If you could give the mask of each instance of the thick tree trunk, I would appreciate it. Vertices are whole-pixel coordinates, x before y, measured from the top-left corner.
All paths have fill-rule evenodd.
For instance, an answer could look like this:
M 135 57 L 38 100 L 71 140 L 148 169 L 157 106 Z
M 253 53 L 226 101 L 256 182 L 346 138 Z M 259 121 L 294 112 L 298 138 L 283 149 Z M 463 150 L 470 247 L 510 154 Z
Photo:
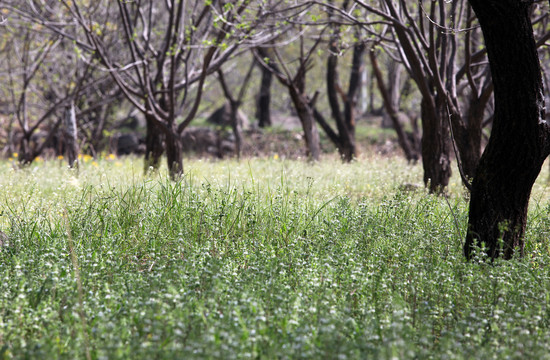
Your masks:
M 544 119 L 545 111 L 543 89 L 540 66 L 529 15 L 530 2 L 522 0 L 469 0 L 483 30 L 494 85 L 495 115 L 491 137 L 478 165 L 474 178 L 470 204 L 469 223 L 464 250 L 466 258 L 471 258 L 476 244 L 484 244 L 488 256 L 493 259 L 502 256 L 507 259 L 511 258 L 516 251 L 521 257 L 524 246 L 523 235 L 525 230 L 529 198 L 533 184 L 548 153 L 549 129 Z
M 31 164 L 35 157 L 31 148 L 30 143 L 30 134 L 24 132 L 20 141 L 18 160 L 21 165 L 27 165 Z
M 157 170 L 160 166 L 160 160 L 162 155 L 164 151 L 163 142 L 163 138 L 164 136 L 162 132 L 156 124 L 154 119 L 152 119 L 150 115 L 146 115 L 146 122 L 147 128 L 146 139 L 145 164 L 145 172 L 147 173 L 150 169 Z
M 450 164 L 450 142 L 449 125 L 444 100 L 436 98 L 435 109 L 428 105 L 425 99 L 422 100 L 421 106 L 422 128 L 423 132 L 422 139 L 422 160 L 424 172 L 424 182 L 431 193 L 441 193 L 447 186 L 452 172 Z
M 259 127 L 263 128 L 268 127 L 272 125 L 270 113 L 270 99 L 271 87 L 273 75 L 271 71 L 262 66 L 259 66 L 262 72 L 262 76 L 259 95 L 258 97 L 257 104 L 256 116 L 259 122 Z
M 469 179 L 473 178 L 481 156 L 482 125 L 485 107 L 486 103 L 480 105 L 480 99 L 470 99 L 469 104 L 470 106 L 466 115 L 466 121 L 452 121 L 453 133 L 460 158 L 463 174 Z
M 166 149 L 167 163 L 169 171 L 170 177 L 173 180 L 178 180 L 183 173 L 183 148 L 182 139 L 178 132 L 174 129 L 166 135 L 165 139 Z

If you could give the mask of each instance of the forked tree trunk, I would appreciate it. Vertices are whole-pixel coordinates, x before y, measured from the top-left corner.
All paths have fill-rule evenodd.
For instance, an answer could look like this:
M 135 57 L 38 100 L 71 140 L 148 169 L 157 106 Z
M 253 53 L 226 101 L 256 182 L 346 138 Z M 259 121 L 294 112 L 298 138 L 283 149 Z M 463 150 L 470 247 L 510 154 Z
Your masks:
M 476 244 L 484 244 L 487 256 L 492 259 L 502 256 L 508 260 L 516 252 L 523 256 L 524 243 L 523 236 L 525 231 L 529 198 L 533 184 L 548 153 L 549 126 L 544 119 L 545 111 L 541 70 L 529 15 L 529 9 L 532 2 L 521 0 L 469 0 L 479 20 L 484 36 L 494 85 L 495 113 L 491 137 L 477 167 L 471 195 L 468 230 L 464 250 L 466 258 L 471 259 Z
M 329 56 L 327 62 L 326 85 L 327 83 L 327 95 L 332 115 L 337 127 L 337 135 L 332 129 L 327 128 L 328 124 L 322 119 L 316 116 L 318 122 L 336 146 L 343 161 L 350 162 L 356 157 L 357 151 L 355 137 L 356 115 L 356 106 L 361 84 L 361 74 L 363 71 L 363 56 L 366 46 L 362 43 L 358 43 L 354 45 L 353 57 L 350 72 L 350 79 L 347 93 L 345 95 L 339 81 L 339 74 L 338 70 L 340 31 L 339 27 L 334 27 L 329 46 Z M 339 98 L 343 99 L 344 110 L 341 112 Z
M 452 125 L 453 135 L 459 155 L 460 164 L 462 168 L 461 170 L 464 176 L 462 181 L 468 181 L 473 178 L 481 156 L 483 122 L 484 122 L 485 111 L 493 93 L 493 86 L 488 69 L 479 94 L 476 89 L 473 88 L 466 101 L 467 110 L 464 116 L 453 114 Z
M 398 142 L 405 154 L 407 161 L 416 163 L 420 156 L 418 149 L 414 147 L 414 146 L 409 139 L 400 121 L 398 110 L 396 103 L 393 99 L 385 84 L 382 73 L 379 66 L 373 48 L 370 52 L 371 63 L 379 91 L 382 97 L 384 106 L 392 122 L 392 125 L 398 137 Z M 397 88 L 396 84 L 393 84 L 393 88 Z

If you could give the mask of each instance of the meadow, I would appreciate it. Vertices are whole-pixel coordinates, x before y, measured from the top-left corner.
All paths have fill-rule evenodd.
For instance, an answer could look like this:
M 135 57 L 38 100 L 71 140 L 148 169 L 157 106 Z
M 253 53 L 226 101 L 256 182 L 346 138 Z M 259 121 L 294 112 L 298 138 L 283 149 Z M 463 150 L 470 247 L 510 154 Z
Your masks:
M 140 158 L 84 160 L 79 171 L 69 170 L 61 160 L 39 162 L 19 171 L 8 161 L 0 162 L 0 228 L 11 240 L 0 252 L 0 358 L 121 359 L 366 359 L 550 359 L 550 207 L 546 166 L 532 194 L 524 258 L 490 264 L 478 259 L 466 263 L 461 250 L 467 223 L 468 197 L 455 173 L 447 197 L 428 195 L 421 185 L 421 165 L 407 165 L 401 158 L 370 156 L 346 165 L 330 157 L 317 164 L 274 158 L 216 161 L 186 160 L 184 177 L 178 182 L 169 181 L 165 170 L 144 177 Z

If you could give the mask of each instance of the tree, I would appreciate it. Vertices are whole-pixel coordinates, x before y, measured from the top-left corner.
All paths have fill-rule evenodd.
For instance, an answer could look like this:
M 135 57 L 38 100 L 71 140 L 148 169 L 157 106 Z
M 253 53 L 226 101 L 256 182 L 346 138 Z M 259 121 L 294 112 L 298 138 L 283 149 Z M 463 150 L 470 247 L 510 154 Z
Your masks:
M 114 29 L 108 28 L 89 10 L 97 8 L 99 2 L 87 6 L 70 1 L 60 0 L 83 32 L 85 37 L 81 42 L 93 50 L 91 54 L 108 72 L 129 101 L 145 116 L 147 121 L 146 158 L 146 171 L 150 166 L 157 167 L 164 145 L 170 174 L 173 179 L 178 178 L 183 172 L 182 143 L 181 134 L 193 119 L 198 110 L 207 76 L 217 71 L 223 63 L 243 44 L 253 42 L 252 32 L 256 31 L 265 16 L 265 9 L 259 8 L 253 12 L 249 10 L 250 1 L 226 2 L 222 1 L 188 2 L 183 0 L 160 2 L 150 0 L 134 2 L 117 1 L 118 17 Z M 125 40 L 117 52 L 105 48 L 100 35 L 105 32 L 122 33 Z M 266 39 L 273 39 L 276 35 L 262 35 Z M 107 8 L 111 2 L 107 1 L 102 5 Z
M 502 256 L 507 259 L 511 258 L 516 251 L 523 256 L 524 242 L 523 237 L 526 225 L 528 205 L 531 190 L 545 159 L 550 154 L 550 128 L 545 118 L 545 103 L 540 65 L 529 12 L 534 1 L 516 0 L 469 0 L 482 28 L 491 70 L 494 89 L 495 112 L 491 136 L 476 170 L 472 186 L 468 228 L 464 250 L 466 258 L 472 258 L 476 245 L 484 245 L 486 254 L 492 259 Z
M 269 127 L 272 125 L 270 108 L 271 98 L 271 88 L 273 75 L 271 71 L 267 68 L 259 64 L 262 76 L 261 77 L 260 88 L 256 103 L 256 117 L 258 120 L 258 126 L 261 128 Z
M 314 116 L 314 104 L 317 96 L 310 97 L 307 93 L 306 84 L 307 72 L 311 67 L 311 58 L 320 41 L 320 37 L 310 46 L 306 45 L 306 40 L 302 30 L 298 30 L 299 54 L 297 58 L 290 61 L 285 61 L 282 56 L 278 48 L 274 47 L 270 49 L 261 47 L 255 49 L 256 58 L 264 67 L 272 72 L 283 86 L 287 88 L 294 107 L 302 125 L 306 148 L 306 155 L 309 160 L 318 161 L 321 154 L 320 139 Z M 296 63 L 295 69 L 290 69 L 289 63 Z M 275 54 L 270 55 L 269 49 Z
M 329 1 L 317 9 L 310 6 L 317 2 L 303 2 L 300 6 L 304 9 L 287 20 L 292 26 L 289 30 L 294 31 L 288 37 L 297 39 L 298 44 L 288 44 L 284 47 L 280 46 L 271 46 L 259 47 L 255 52 L 258 62 L 274 74 L 281 84 L 287 88 L 292 102 L 302 125 L 308 159 L 319 160 L 321 150 L 317 124 L 321 127 L 336 147 L 344 161 L 351 161 L 357 154 L 355 139 L 356 105 L 360 90 L 364 54 L 366 47 L 364 41 L 357 41 L 360 29 L 344 19 L 334 9 L 343 12 L 351 11 L 351 2 L 346 0 L 341 5 L 341 9 Z M 310 74 L 315 62 L 315 57 L 323 52 L 319 46 L 327 42 L 328 52 L 325 77 L 328 101 L 332 117 L 336 126 L 334 130 L 318 108 L 319 90 L 309 94 L 306 82 L 313 80 Z M 350 78 L 347 91 L 343 90 L 339 80 L 339 59 L 348 48 L 352 49 L 353 55 L 350 64 Z M 352 46 L 343 45 L 350 38 L 343 39 L 344 30 L 353 29 Z
M 49 31 L 41 22 L 34 21 L 33 15 L 39 14 L 42 19 L 49 19 L 54 13 L 53 8 L 47 7 L 36 13 L 37 9 L 29 3 L 5 1 L 1 8 L 9 14 L 9 18 L 4 27 L 10 39 L 0 50 L 0 54 L 6 59 L 0 71 L 0 76 L 9 86 L 2 88 L 2 97 L 7 99 L 9 110 L 15 122 L 9 132 L 13 144 L 12 149 L 17 148 L 19 153 L 18 159 L 22 165 L 30 163 L 48 148 L 54 146 L 57 155 L 72 151 L 67 158 L 70 166 L 74 165 L 77 158 L 79 145 L 77 121 L 86 121 L 92 131 L 97 131 L 96 124 L 102 126 L 99 122 L 91 121 L 90 116 L 99 108 L 109 106 L 116 98 L 111 91 L 113 87 L 108 75 L 97 72 L 94 67 L 80 59 L 71 41 L 58 33 Z M 73 109 L 67 112 L 67 108 Z
M 330 34 L 328 42 L 328 52 L 326 76 L 327 95 L 332 117 L 336 125 L 336 131 L 330 126 L 319 111 L 314 111 L 315 118 L 330 139 L 336 146 L 343 160 L 349 162 L 356 158 L 357 152 L 355 137 L 356 117 L 356 107 L 361 85 L 361 75 L 364 70 L 364 55 L 366 48 L 365 42 L 359 40 L 361 36 L 359 28 L 354 28 L 354 38 L 352 47 L 353 51 L 347 93 L 341 88 L 338 64 L 340 55 L 343 51 L 342 40 L 342 26 L 337 15 L 332 7 L 333 1 L 328 1 L 327 13 L 330 24 Z M 341 11 L 349 11 L 350 2 L 346 0 L 341 6 Z M 340 105 L 343 105 L 343 112 Z
M 378 56 L 374 46 L 369 53 L 374 76 L 387 113 L 397 134 L 399 144 L 405 154 L 406 159 L 410 162 L 416 163 L 420 157 L 420 144 L 417 126 L 413 126 L 413 131 L 410 137 L 404 128 L 402 118 L 404 117 L 399 110 L 399 99 L 400 95 L 399 91 L 401 88 L 399 82 L 399 62 L 390 62 L 390 68 L 388 72 L 388 80 L 387 84 L 384 80 L 382 72 L 378 63 Z M 392 86 L 389 90 L 387 85 Z
M 246 93 L 254 66 L 254 61 L 250 66 L 243 80 L 237 97 L 235 98 L 232 94 L 222 69 L 218 69 L 218 80 L 223 90 L 224 95 L 226 99 L 226 104 L 223 108 L 229 110 L 224 112 L 224 115 L 228 115 L 235 140 L 235 149 L 237 157 L 240 159 L 243 141 L 242 136 L 242 119 L 239 118 L 239 109 L 243 102 L 244 97 Z
M 487 91 L 477 91 L 488 88 L 476 85 L 483 73 L 483 67 L 476 63 L 484 57 L 484 50 L 471 55 L 469 44 L 461 44 L 459 36 L 462 26 L 469 23 L 467 2 L 463 0 L 448 2 L 443 1 L 415 2 L 380 0 L 378 6 L 365 1 L 355 0 L 356 3 L 368 11 L 368 18 L 360 23 L 368 27 L 371 34 L 390 57 L 401 62 L 416 85 L 421 96 L 420 112 L 422 121 L 422 136 L 421 147 L 425 183 L 432 192 L 441 192 L 447 186 L 451 173 L 451 130 L 453 131 L 459 155 L 468 162 L 466 177 L 472 177 L 480 154 L 481 142 L 476 140 L 481 138 L 484 110 L 490 98 L 491 88 Z M 465 97 L 461 96 L 471 90 L 475 93 L 468 104 L 462 101 Z M 463 115 L 465 105 L 471 110 L 469 118 Z M 465 53 L 465 57 L 458 57 L 461 50 Z M 382 30 L 388 25 L 391 33 Z M 471 119 L 474 115 L 482 118 Z M 460 67 L 460 61 L 466 62 Z

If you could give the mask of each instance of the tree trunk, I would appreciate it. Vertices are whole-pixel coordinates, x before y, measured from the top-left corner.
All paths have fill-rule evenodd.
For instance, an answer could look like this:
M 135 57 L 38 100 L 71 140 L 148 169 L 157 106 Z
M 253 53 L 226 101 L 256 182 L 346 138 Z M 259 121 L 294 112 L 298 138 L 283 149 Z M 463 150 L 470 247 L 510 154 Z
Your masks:
M 493 93 L 493 86 L 488 69 L 480 92 L 473 88 L 466 101 L 467 110 L 465 116 L 462 118 L 458 116 L 453 116 L 452 126 L 454 139 L 457 146 L 462 168 L 462 171 L 466 179 L 473 179 L 477 167 L 481 156 L 482 136 L 484 118 L 487 105 L 490 101 Z
M 27 165 L 31 164 L 35 157 L 31 148 L 30 141 L 30 134 L 25 132 L 24 132 L 20 141 L 20 148 L 18 158 L 19 163 L 22 165 Z
M 302 125 L 306 144 L 306 155 L 309 160 L 315 161 L 319 160 L 321 151 L 319 134 L 314 119 L 313 110 L 310 105 L 307 98 L 303 94 L 299 93 L 295 86 L 291 85 L 289 88 L 289 92 L 297 113 Z
M 343 144 L 345 149 L 344 156 L 344 160 L 349 161 L 353 160 L 357 154 L 355 135 L 357 108 L 357 104 L 360 93 L 362 72 L 364 72 L 364 62 L 363 60 L 366 47 L 365 43 L 356 43 L 354 48 L 348 91 L 345 104 L 344 105 L 344 117 L 347 131 L 343 134 Z
M 396 106 L 397 101 L 393 99 L 392 92 L 388 91 L 383 78 L 382 73 L 379 67 L 374 50 L 370 50 L 370 54 L 371 63 L 379 91 L 382 97 L 384 106 L 388 115 L 392 122 L 393 127 L 398 137 L 398 142 L 405 154 L 407 161 L 416 163 L 420 156 L 418 149 L 416 149 L 409 139 L 399 119 L 398 110 Z M 397 88 L 399 86 L 393 83 L 393 88 Z
M 147 173 L 151 169 L 155 171 L 160 167 L 160 160 L 164 150 L 163 145 L 163 134 L 156 124 L 154 119 L 150 115 L 146 115 L 146 120 L 147 128 L 146 139 L 145 164 L 145 172 Z
M 111 106 L 110 104 L 99 107 L 101 108 L 97 110 L 95 118 L 92 120 L 94 124 L 96 124 L 92 132 L 91 137 L 88 142 L 90 147 L 94 154 L 102 150 L 101 144 L 104 138 L 103 134 Z
M 77 130 L 76 117 L 74 103 L 71 103 L 65 110 L 64 118 L 65 132 L 65 138 L 66 154 L 69 167 L 73 168 L 78 168 L 78 155 L 79 151 L 78 146 Z
M 523 239 L 526 223 L 529 198 L 533 184 L 548 153 L 549 126 L 544 119 L 545 111 L 541 70 L 529 15 L 530 2 L 522 0 L 469 0 L 479 20 L 484 36 L 494 85 L 495 113 L 492 133 L 487 146 L 481 158 L 475 174 L 471 196 L 468 229 L 464 250 L 466 258 L 470 259 L 477 244 L 485 244 L 486 254 L 492 259 L 501 256 L 509 260 L 517 250 L 519 256 L 523 255 L 524 243 Z
M 435 97 L 435 108 L 428 104 L 426 99 L 422 99 L 421 106 L 422 128 L 423 133 L 422 138 L 422 160 L 424 172 L 424 182 L 431 193 L 441 193 L 447 186 L 452 172 L 450 164 L 450 143 L 449 124 L 447 120 L 447 110 L 443 99 Z
M 261 81 L 260 90 L 257 102 L 256 116 L 259 122 L 259 127 L 263 128 L 268 127 L 272 125 L 270 113 L 270 96 L 273 73 L 268 69 L 262 66 L 260 66 L 262 73 L 262 77 Z
M 167 133 L 165 139 L 166 149 L 167 163 L 169 171 L 170 177 L 173 180 L 178 180 L 183 173 L 183 148 L 182 139 L 176 129 L 172 129 L 173 130 Z
M 338 134 L 336 134 L 320 114 L 314 110 L 314 115 L 317 120 L 330 139 L 336 146 L 343 161 L 350 162 L 356 157 L 357 153 L 355 137 L 355 129 L 356 107 L 361 84 L 361 74 L 363 71 L 363 56 L 366 46 L 362 43 L 357 43 L 354 45 L 353 58 L 351 66 L 349 86 L 347 94 L 344 93 L 339 82 L 338 61 L 339 48 L 338 44 L 340 40 L 339 33 L 339 28 L 335 28 L 329 44 L 329 56 L 327 62 L 326 85 L 327 83 L 327 95 L 332 115 L 337 127 Z M 343 99 L 344 111 L 341 112 L 339 98 Z
M 239 107 L 240 103 L 237 101 L 229 101 L 230 120 L 233 133 L 235 140 L 235 150 L 238 160 L 241 156 L 242 144 L 243 140 L 242 131 L 242 123 L 238 113 L 239 111 Z
M 481 156 L 482 125 L 485 107 L 486 103 L 480 105 L 480 100 L 475 95 L 471 95 L 469 102 L 469 108 L 466 115 L 466 121 L 452 121 L 453 133 L 460 158 L 463 174 L 469 179 L 473 178 Z

